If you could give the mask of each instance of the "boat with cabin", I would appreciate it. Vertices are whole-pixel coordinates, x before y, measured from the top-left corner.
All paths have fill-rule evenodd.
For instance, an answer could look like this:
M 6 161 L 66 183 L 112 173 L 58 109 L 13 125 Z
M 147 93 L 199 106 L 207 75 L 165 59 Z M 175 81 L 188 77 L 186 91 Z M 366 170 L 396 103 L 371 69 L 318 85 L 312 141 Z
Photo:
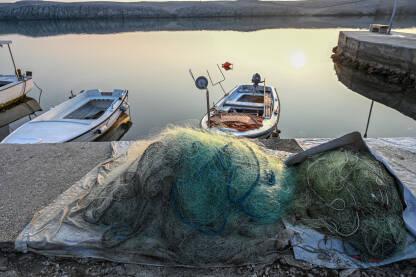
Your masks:
M 128 90 L 116 89 L 112 92 L 102 92 L 96 88 L 91 90 L 82 91 L 77 95 L 62 103 L 21 126 L 4 139 L 1 143 L 15 143 L 22 144 L 45 143 L 57 143 L 73 141 L 94 141 L 108 131 L 117 121 L 122 113 L 127 111 L 129 107 L 127 100 L 128 94 Z
M 17 70 L 13 55 L 11 51 L 10 45 L 13 41 L 5 40 L 0 40 L 0 47 L 7 46 L 13 64 L 14 70 L 14 74 L 4 75 L 0 75 L 0 109 L 8 106 L 16 102 L 25 96 L 28 92 L 32 90 L 34 86 L 34 83 L 32 77 L 32 72 L 28 71 L 23 75 L 20 69 Z

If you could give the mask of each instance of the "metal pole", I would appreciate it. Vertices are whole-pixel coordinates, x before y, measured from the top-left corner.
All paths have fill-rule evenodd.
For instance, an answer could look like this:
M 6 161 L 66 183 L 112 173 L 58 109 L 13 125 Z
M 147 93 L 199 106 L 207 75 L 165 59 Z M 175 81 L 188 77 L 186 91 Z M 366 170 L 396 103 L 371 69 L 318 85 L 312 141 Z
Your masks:
M 11 49 L 9 44 L 7 44 L 11 58 L 13 63 L 14 69 L 15 74 L 17 74 L 17 70 L 14 59 L 12 54 Z
M 369 114 L 367 123 L 365 132 L 364 137 L 365 138 L 367 138 L 367 134 L 369 126 L 369 124 L 372 112 L 374 101 L 372 101 L 371 104 Z
M 210 111 L 209 96 L 209 92 L 207 88 L 206 92 L 207 108 L 208 122 L 207 126 L 208 124 L 208 128 L 211 128 L 210 117 Z
M 394 0 L 394 3 L 392 15 L 390 20 L 388 29 L 387 34 L 390 34 L 391 32 L 393 22 L 397 9 L 397 4 L 398 0 Z

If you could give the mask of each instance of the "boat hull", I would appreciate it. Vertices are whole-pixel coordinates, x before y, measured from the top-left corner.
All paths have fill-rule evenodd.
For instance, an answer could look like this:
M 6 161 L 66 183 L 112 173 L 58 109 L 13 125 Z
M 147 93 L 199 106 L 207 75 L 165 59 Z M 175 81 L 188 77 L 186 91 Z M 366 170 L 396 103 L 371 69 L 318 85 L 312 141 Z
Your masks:
M 101 124 L 82 135 L 69 141 L 78 142 L 86 142 L 93 141 L 99 138 L 108 132 L 114 124 L 119 118 L 121 116 L 122 112 L 119 108 L 112 115 Z
M 33 89 L 34 86 L 33 79 L 29 77 L 25 77 L 25 79 L 2 87 L 0 87 L 0 109 L 4 108 L 18 101 L 22 98 L 29 92 Z
M 117 120 L 123 112 L 129 108 L 127 101 L 128 91 L 116 89 L 112 92 L 102 92 L 96 89 L 83 92 L 51 109 L 45 113 L 28 122 L 21 126 L 3 140 L 2 143 L 15 143 L 22 144 L 45 143 L 57 143 L 73 141 L 92 141 L 105 134 Z

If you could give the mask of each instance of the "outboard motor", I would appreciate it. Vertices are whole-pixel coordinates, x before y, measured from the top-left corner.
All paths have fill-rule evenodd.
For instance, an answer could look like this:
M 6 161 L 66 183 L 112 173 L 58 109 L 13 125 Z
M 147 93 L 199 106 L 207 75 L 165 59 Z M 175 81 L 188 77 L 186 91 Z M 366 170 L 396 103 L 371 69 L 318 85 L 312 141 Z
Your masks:
M 261 83 L 261 77 L 259 73 L 255 73 L 252 77 L 252 84 L 253 82 L 254 86 L 258 86 L 259 83 Z

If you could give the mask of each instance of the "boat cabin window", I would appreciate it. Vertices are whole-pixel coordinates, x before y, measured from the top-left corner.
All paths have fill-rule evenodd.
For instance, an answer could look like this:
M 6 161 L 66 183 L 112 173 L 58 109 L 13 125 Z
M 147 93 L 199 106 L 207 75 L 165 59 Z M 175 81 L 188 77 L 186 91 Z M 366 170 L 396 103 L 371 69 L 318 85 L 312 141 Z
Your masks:
M 113 100 L 100 99 L 94 99 L 96 100 L 91 100 L 76 110 L 72 112 L 68 115 L 63 118 L 68 119 L 78 119 L 91 120 L 96 119 L 103 115 L 106 110 L 110 107 L 113 102 Z

